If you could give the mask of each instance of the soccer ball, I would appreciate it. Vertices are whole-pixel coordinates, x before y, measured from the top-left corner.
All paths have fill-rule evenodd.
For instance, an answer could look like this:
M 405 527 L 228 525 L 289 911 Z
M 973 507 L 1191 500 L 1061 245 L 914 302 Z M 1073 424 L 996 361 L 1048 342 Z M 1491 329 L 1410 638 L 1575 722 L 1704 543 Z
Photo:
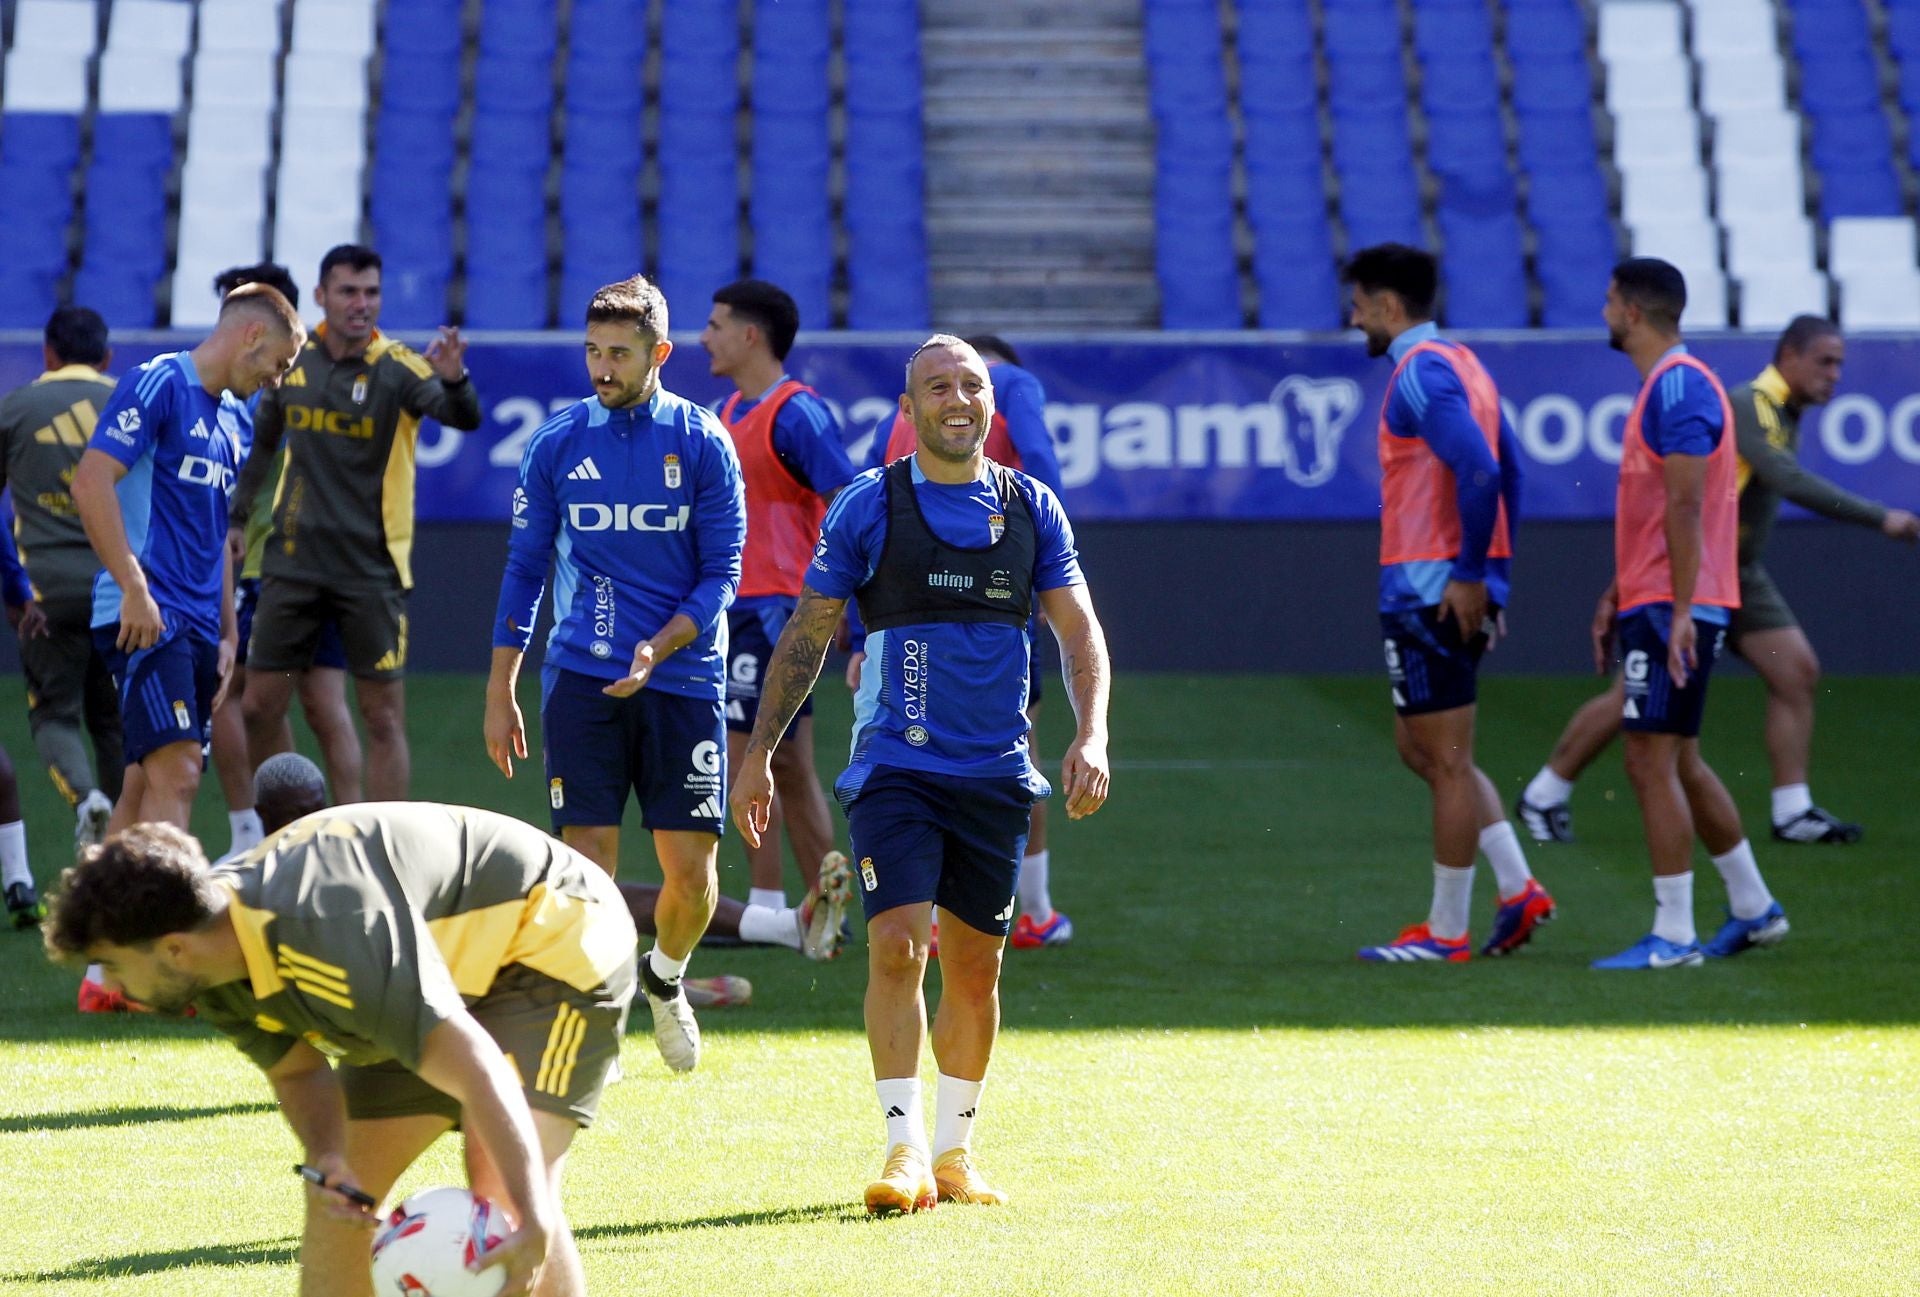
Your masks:
M 476 1257 L 501 1241 L 512 1229 L 502 1210 L 464 1188 L 442 1187 L 419 1191 L 396 1206 L 376 1233 L 372 1246 L 372 1276 L 378 1297 L 494 1297 L 506 1283 L 506 1272 L 494 1266 L 475 1274 L 467 1268 Z

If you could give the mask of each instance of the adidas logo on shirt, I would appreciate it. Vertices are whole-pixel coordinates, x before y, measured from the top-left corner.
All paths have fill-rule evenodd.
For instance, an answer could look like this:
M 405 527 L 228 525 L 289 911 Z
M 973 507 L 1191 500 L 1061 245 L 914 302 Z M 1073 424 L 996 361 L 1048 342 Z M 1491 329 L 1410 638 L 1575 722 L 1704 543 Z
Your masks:
M 198 419 L 190 429 L 189 436 L 196 439 L 205 440 L 209 439 L 210 433 L 204 419 Z
M 602 480 L 602 476 L 590 456 L 583 460 L 565 476 L 569 480 Z

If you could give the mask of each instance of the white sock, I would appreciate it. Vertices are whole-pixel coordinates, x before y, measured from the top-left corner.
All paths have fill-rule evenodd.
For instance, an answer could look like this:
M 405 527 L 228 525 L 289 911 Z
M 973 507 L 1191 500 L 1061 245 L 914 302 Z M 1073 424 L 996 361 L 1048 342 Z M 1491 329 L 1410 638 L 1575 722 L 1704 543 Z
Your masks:
M 1693 872 L 1689 870 L 1681 874 L 1669 876 L 1654 876 L 1656 907 L 1653 934 L 1678 945 L 1691 945 L 1698 939 L 1694 923 L 1692 894 Z
M 1049 851 L 1044 849 L 1023 858 L 1018 876 L 1017 893 L 1021 912 L 1030 918 L 1034 924 L 1043 926 L 1052 919 L 1053 913 L 1049 890 Z
M 101 964 L 89 964 L 84 975 L 84 981 L 97 986 L 104 986 L 104 974 Z
M 1773 825 L 1784 825 L 1812 808 L 1814 804 L 1807 784 L 1802 783 L 1777 787 L 1771 790 L 1772 811 L 1771 816 Z
M 665 955 L 657 944 L 648 953 L 649 965 L 655 976 L 664 982 L 671 983 L 679 979 L 683 974 L 692 956 L 676 960 Z
M 1435 862 L 1434 867 L 1434 894 L 1428 925 L 1432 937 L 1447 940 L 1459 940 L 1468 932 L 1472 886 L 1475 870 L 1473 864 L 1463 868 L 1448 867 Z
M 1574 786 L 1572 782 L 1561 777 L 1548 766 L 1543 766 L 1526 788 L 1524 798 L 1531 805 L 1543 808 L 1562 804 L 1568 801 Z
M 772 908 L 765 905 L 750 902 L 743 911 L 739 923 L 740 940 L 758 944 L 776 944 L 795 949 L 800 949 L 801 938 L 795 909 L 791 908 Z
M 1495 874 L 1500 898 L 1504 900 L 1520 893 L 1532 877 L 1524 852 L 1511 823 L 1503 819 L 1498 823 L 1484 828 L 1479 835 L 1479 848 L 1487 858 Z
M 28 863 L 25 830 L 23 821 L 0 824 L 0 886 L 10 886 L 16 883 L 25 883 L 31 886 L 33 879 Z
M 933 1150 L 937 1155 L 956 1148 L 967 1148 L 984 1081 L 967 1081 L 940 1073 L 937 1080 L 936 1114 Z
M 1751 919 L 1765 913 L 1775 902 L 1760 873 L 1749 841 L 1744 839 L 1729 852 L 1712 858 L 1712 862 L 1719 871 L 1728 891 L 1730 910 L 1736 918 Z
M 787 903 L 784 891 L 779 888 L 755 888 L 750 888 L 747 904 L 751 906 L 759 906 L 775 910 L 787 908 Z
M 259 844 L 265 836 L 262 822 L 254 807 L 238 811 L 230 811 L 228 816 L 231 834 L 229 853 L 244 852 Z
M 888 1152 L 897 1144 L 907 1143 L 925 1153 L 927 1149 L 920 1080 L 916 1077 L 876 1080 L 875 1088 L 886 1123 Z

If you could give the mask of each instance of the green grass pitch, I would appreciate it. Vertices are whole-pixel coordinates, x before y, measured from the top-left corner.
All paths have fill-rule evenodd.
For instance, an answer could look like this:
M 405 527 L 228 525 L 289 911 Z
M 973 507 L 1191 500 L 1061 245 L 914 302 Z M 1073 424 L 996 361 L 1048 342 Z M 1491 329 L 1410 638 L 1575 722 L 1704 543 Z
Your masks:
M 1756 846 L 1794 927 L 1786 945 L 1701 969 L 1602 976 L 1585 965 L 1642 935 L 1652 906 L 1636 814 L 1615 753 L 1602 760 L 1576 795 L 1577 844 L 1529 851 L 1563 916 L 1516 959 L 1440 967 L 1360 967 L 1352 951 L 1424 916 L 1429 883 L 1425 792 L 1395 761 L 1380 679 L 1122 676 L 1115 691 L 1113 800 L 1095 819 L 1055 829 L 1054 895 L 1079 930 L 1070 949 L 1008 953 L 1002 1039 L 975 1136 L 979 1157 L 1013 1204 L 870 1222 L 857 1203 L 883 1152 L 860 1024 L 862 952 L 822 966 L 776 951 L 703 951 L 693 970 L 747 974 L 757 987 L 751 1008 L 706 1012 L 707 1058 L 692 1077 L 670 1077 L 641 1026 L 598 1126 L 574 1145 L 567 1204 L 595 1293 L 1048 1294 L 1276 1293 L 1835 1294 L 1912 1292 L 1919 1265 L 1920 980 L 1914 954 L 1920 817 L 1908 720 L 1920 713 L 1920 679 L 1834 680 L 1822 700 L 1814 789 L 1825 805 L 1869 825 L 1862 847 Z M 259 1078 L 237 1053 L 192 1024 L 75 1015 L 72 974 L 45 965 L 33 936 L 0 932 L 0 1292 L 68 1297 L 292 1293 L 301 1188 L 289 1169 L 298 1151 Z M 480 679 L 442 676 L 410 683 L 416 793 L 544 817 L 537 761 L 509 786 L 480 751 Z M 1484 688 L 1479 759 L 1510 799 L 1592 681 L 1491 678 Z M 1715 685 L 1706 752 L 1762 835 L 1767 788 L 1757 682 L 1730 675 Z M 69 847 L 69 820 L 41 775 L 17 705 L 0 724 L 21 776 L 37 872 L 50 883 Z M 846 725 L 846 691 L 829 684 L 820 703 L 821 767 L 836 770 Z M 457 1146 L 446 1140 L 402 1187 L 457 1180 Z M 1696 891 L 1701 926 L 1711 932 L 1724 894 L 1703 856 Z M 1056 687 L 1042 729 L 1050 765 L 1070 727 Z M 198 827 L 224 847 L 223 807 L 207 788 Z M 1481 869 L 1475 931 L 1490 922 L 1492 881 Z M 729 891 L 745 888 L 732 838 L 722 847 Z M 647 877 L 652 861 L 631 835 L 626 875 Z

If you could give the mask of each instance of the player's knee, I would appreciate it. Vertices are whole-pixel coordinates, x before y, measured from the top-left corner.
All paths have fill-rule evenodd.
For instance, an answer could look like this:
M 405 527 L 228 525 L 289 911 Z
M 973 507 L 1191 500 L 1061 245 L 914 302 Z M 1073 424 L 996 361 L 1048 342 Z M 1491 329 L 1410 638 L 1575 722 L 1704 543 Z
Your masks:
M 1624 768 L 1629 781 L 1637 788 L 1642 788 L 1668 777 L 1673 765 L 1665 748 L 1650 741 L 1644 736 L 1629 735 L 1624 747 Z
M 370 742 L 383 743 L 404 739 L 404 711 L 397 698 L 385 696 L 369 698 L 363 693 L 360 709 Z
M 254 686 L 240 698 L 241 711 L 245 724 L 251 729 L 276 727 L 285 714 L 287 698 L 284 689 L 263 683 L 273 677 L 263 673 L 254 673 Z
M 953 995 L 970 1004 L 984 1004 L 996 997 L 1002 962 L 1000 946 L 991 946 L 979 951 L 944 951 L 941 962 L 942 996 Z
M 926 941 L 917 936 L 909 923 L 885 923 L 877 918 L 868 928 L 869 962 L 870 975 L 879 979 L 918 982 L 924 971 L 928 956 Z
M 202 764 L 197 744 L 175 743 L 150 754 L 140 763 L 150 790 L 169 796 L 178 795 L 190 798 L 197 790 L 201 781 Z

